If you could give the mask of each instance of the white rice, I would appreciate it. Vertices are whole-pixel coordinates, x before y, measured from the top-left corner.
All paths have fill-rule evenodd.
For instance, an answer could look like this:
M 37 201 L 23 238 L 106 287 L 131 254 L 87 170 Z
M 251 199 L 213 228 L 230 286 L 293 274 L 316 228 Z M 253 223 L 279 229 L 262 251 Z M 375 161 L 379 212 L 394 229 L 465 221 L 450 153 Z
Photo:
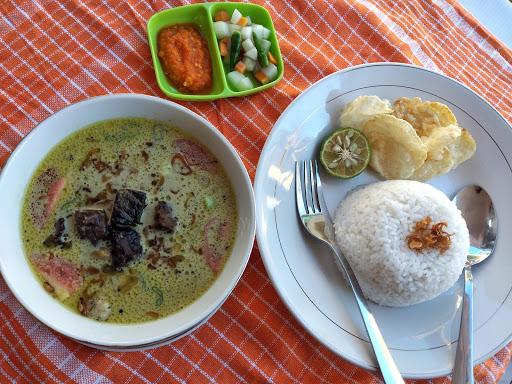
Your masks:
M 334 222 L 335 239 L 354 270 L 363 291 L 367 298 L 379 304 L 389 306 L 406 306 L 432 299 L 444 292 L 456 282 L 463 269 L 469 247 L 469 236 L 466 224 L 456 206 L 440 191 L 429 185 L 414 181 L 396 180 L 375 183 L 355 190 L 342 201 L 335 215 Z M 448 223 L 447 232 L 452 233 L 450 248 L 443 253 L 436 249 L 427 249 L 417 253 L 409 248 L 406 243 L 406 238 L 411 232 L 415 223 L 430 215 L 434 223 L 444 221 Z

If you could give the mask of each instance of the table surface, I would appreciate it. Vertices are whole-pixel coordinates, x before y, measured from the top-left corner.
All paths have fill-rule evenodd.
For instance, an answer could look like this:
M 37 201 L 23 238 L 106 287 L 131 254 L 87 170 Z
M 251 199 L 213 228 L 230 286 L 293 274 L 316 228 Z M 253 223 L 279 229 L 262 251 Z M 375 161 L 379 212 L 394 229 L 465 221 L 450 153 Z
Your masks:
M 473 0 L 460 0 L 461 5 L 468 11 L 487 29 L 502 42 L 510 48 L 512 47 L 512 29 L 510 25 L 510 20 L 512 20 L 512 0 L 494 0 L 490 2 L 489 1 Z
M 508 121 L 512 121 L 512 53 L 503 42 L 510 41 L 510 27 L 494 29 L 483 21 L 485 16 L 472 16 L 454 0 L 327 0 L 257 1 L 268 9 L 274 21 L 286 67 L 284 79 L 274 88 L 250 97 L 205 103 L 180 103 L 212 122 L 236 148 L 253 178 L 262 146 L 274 123 L 289 103 L 310 85 L 332 72 L 365 62 L 392 61 L 412 63 L 444 73 L 464 83 L 488 100 Z M 144 352 L 126 353 L 101 352 L 84 346 L 54 333 L 35 319 L 16 300 L 0 278 L 0 382 L 34 383 L 41 382 L 136 383 L 140 382 L 249 383 L 336 383 L 382 383 L 379 376 L 351 365 L 322 346 L 299 325 L 279 299 L 266 273 L 256 245 L 247 268 L 239 284 L 220 310 L 204 325 L 190 335 L 170 345 Z M 61 0 L 2 0 L 0 6 L 0 166 L 7 159 L 21 139 L 42 120 L 65 106 L 85 98 L 107 93 L 143 93 L 164 97 L 157 87 L 148 49 L 145 27 L 147 20 L 157 11 L 189 2 L 165 0 Z M 498 382 L 510 360 L 512 344 L 474 370 L 478 383 Z M 450 383 L 449 378 L 438 378 L 430 383 Z M 506 11 L 500 10 L 495 19 L 505 18 Z M 471 8 L 476 1 L 465 0 L 466 7 Z M 509 5 L 499 0 L 495 4 Z M 502 40 L 497 40 L 489 30 Z

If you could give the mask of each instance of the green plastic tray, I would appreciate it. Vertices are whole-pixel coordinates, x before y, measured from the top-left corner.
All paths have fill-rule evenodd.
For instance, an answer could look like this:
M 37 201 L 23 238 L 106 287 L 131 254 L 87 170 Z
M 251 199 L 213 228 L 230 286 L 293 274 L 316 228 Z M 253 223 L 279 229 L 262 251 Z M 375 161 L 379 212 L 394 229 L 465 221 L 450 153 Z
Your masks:
M 201 3 L 173 8 L 156 13 L 148 21 L 147 30 L 150 48 L 157 81 L 160 88 L 166 95 L 174 99 L 196 101 L 209 101 L 221 98 L 244 96 L 262 91 L 275 85 L 283 78 L 284 66 L 275 31 L 270 15 L 266 9 L 256 4 L 242 3 L 218 2 L 220 3 Z M 269 38 L 271 45 L 270 51 L 277 61 L 278 75 L 276 79 L 266 84 L 244 91 L 237 91 L 228 84 L 226 74 L 220 54 L 213 26 L 213 15 L 220 10 L 225 10 L 231 15 L 234 9 L 238 9 L 244 16 L 250 16 L 252 22 L 263 25 L 271 31 Z M 212 65 L 213 79 L 211 92 L 207 94 L 196 94 L 182 93 L 170 84 L 163 70 L 158 56 L 157 37 L 160 30 L 172 24 L 192 23 L 198 26 L 209 47 Z

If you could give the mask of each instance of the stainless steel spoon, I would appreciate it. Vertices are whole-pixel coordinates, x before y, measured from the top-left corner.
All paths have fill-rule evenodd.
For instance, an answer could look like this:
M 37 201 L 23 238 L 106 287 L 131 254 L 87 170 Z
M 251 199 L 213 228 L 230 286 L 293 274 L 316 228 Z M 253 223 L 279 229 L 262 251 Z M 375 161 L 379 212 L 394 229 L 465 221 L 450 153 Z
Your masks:
M 473 265 L 480 263 L 492 254 L 496 245 L 497 220 L 491 198 L 483 188 L 472 184 L 460 190 L 452 200 L 461 212 L 469 230 L 470 242 L 470 247 L 464 270 L 465 281 L 460 328 L 452 381 L 455 384 L 474 384 L 473 369 L 473 278 L 471 269 Z

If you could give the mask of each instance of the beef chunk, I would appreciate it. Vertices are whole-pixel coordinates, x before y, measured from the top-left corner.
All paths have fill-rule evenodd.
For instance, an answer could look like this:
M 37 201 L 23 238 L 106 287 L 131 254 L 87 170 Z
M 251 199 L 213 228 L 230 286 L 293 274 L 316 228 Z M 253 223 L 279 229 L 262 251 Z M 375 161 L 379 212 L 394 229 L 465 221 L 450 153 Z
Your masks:
M 140 243 L 140 236 L 137 231 L 130 228 L 113 228 L 111 237 L 112 247 L 112 266 L 118 270 L 125 266 L 133 260 L 141 256 L 142 252 L 142 247 Z
M 190 166 L 197 166 L 201 169 L 214 173 L 217 169 L 217 160 L 203 147 L 199 144 L 191 140 L 182 138 L 174 140 L 174 145 L 175 147 L 187 161 Z
M 154 215 L 155 227 L 157 228 L 166 230 L 172 233 L 176 227 L 177 221 L 173 214 L 171 206 L 167 202 L 159 201 L 155 208 L 155 217 Z
M 80 238 L 89 240 L 95 246 L 99 240 L 107 239 L 108 234 L 107 217 L 104 210 L 92 209 L 87 209 L 83 210 L 75 211 L 75 227 Z
M 85 316 L 98 320 L 103 321 L 107 320 L 110 316 L 112 311 L 111 304 L 103 298 L 92 297 L 86 298 L 80 297 L 78 304 L 78 308 L 79 312 Z
M 65 218 L 59 218 L 54 225 L 54 233 L 50 234 L 45 240 L 43 244 L 49 247 L 53 247 L 58 246 L 67 247 L 71 246 L 71 242 L 69 241 L 68 236 L 65 232 L 66 228 L 65 227 Z
M 134 226 L 140 223 L 140 219 L 143 211 L 146 205 L 146 195 L 144 192 L 127 189 L 120 189 L 116 194 L 111 219 L 112 226 Z

